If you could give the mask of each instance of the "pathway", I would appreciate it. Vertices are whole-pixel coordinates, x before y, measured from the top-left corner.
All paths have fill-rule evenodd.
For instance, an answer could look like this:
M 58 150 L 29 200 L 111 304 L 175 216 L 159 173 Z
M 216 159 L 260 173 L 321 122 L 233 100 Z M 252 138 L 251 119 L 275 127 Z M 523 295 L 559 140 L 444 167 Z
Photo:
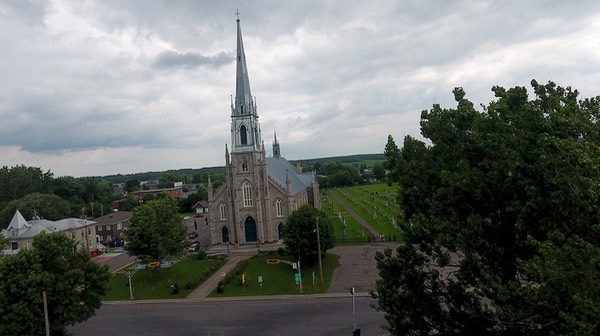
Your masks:
M 227 263 L 219 270 L 212 275 L 212 276 L 205 281 L 197 288 L 193 292 L 187 296 L 187 299 L 197 299 L 206 298 L 217 286 L 219 281 L 223 278 L 222 273 L 226 274 L 230 271 L 242 260 L 250 258 L 254 254 L 238 254 L 234 255 L 229 255 Z
M 372 237 L 380 237 L 380 234 L 367 222 L 361 217 L 353 210 L 342 200 L 334 193 L 332 192 L 327 194 L 331 196 L 331 197 L 335 199 L 335 201 L 339 204 L 355 219 L 364 227 L 371 233 Z

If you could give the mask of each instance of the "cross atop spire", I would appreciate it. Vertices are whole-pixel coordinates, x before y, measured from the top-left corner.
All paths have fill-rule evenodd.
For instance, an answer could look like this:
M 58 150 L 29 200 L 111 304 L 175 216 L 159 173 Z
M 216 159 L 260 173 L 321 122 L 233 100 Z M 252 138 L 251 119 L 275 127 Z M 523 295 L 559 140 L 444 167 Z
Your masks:
M 240 21 L 239 19 L 239 15 L 242 13 L 238 11 L 240 10 L 238 9 L 235 10 L 237 11 L 233 14 L 237 16 L 237 20 L 235 21 L 239 22 Z

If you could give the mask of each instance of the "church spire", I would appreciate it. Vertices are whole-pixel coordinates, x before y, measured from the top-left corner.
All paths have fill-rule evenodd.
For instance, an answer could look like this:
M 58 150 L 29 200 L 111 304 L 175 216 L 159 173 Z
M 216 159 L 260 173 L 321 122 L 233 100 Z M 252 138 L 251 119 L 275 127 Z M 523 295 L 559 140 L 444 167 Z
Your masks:
M 236 92 L 235 105 L 233 111 L 232 111 L 234 115 L 252 114 L 256 114 L 255 105 L 251 93 L 248 73 L 240 25 L 239 12 L 237 12 L 238 17 L 236 21 L 237 23 L 237 51 L 236 62 L 237 66 L 236 75 Z
M 274 131 L 274 135 L 273 150 L 273 157 L 276 158 L 280 158 L 281 156 L 280 150 L 280 146 L 277 140 L 276 133 L 276 131 Z
M 243 43 L 239 17 L 239 12 L 236 12 L 237 17 L 237 44 L 236 67 L 236 95 L 231 107 L 231 117 L 232 121 L 231 128 L 232 141 L 231 150 L 232 155 L 243 152 L 251 152 L 260 153 L 262 141 L 260 127 L 258 120 L 257 108 L 255 99 L 251 93 L 247 67 Z

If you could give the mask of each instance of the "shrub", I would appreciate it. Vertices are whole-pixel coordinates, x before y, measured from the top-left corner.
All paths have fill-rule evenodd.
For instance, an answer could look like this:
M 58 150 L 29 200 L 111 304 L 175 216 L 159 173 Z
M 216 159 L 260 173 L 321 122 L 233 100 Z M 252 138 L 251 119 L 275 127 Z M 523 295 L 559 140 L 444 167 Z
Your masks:
M 205 260 L 207 257 L 207 253 L 205 249 L 200 249 L 197 254 L 196 257 L 197 260 Z

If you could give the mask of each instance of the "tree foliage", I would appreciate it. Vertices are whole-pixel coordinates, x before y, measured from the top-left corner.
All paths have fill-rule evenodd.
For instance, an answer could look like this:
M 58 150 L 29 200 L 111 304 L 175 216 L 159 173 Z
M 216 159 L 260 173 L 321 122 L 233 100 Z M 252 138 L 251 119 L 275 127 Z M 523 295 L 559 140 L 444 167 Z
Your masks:
M 36 216 L 40 218 L 51 220 L 58 220 L 68 218 L 71 214 L 71 210 L 69 202 L 56 195 L 48 194 L 33 193 L 27 195 L 20 199 L 9 202 L 0 212 L 0 222 L 3 223 L 3 228 L 6 228 L 17 210 L 21 212 L 26 219 L 34 219 Z
M 91 261 L 88 252 L 75 250 L 72 240 L 62 233 L 42 233 L 33 238 L 32 248 L 23 250 L 14 255 L 7 255 L 0 258 L 0 335 L 43 335 L 45 330 L 42 291 L 46 292 L 51 335 L 66 335 L 66 326 L 82 322 L 90 318 L 101 305 L 101 298 L 107 291 L 110 274 L 107 266 Z
M 421 132 L 430 145 L 407 136 L 401 151 L 395 151 L 392 137 L 388 138 L 386 153 L 391 174 L 400 185 L 398 198 L 405 215 L 401 230 L 404 242 L 397 250 L 377 254 L 376 259 L 381 278 L 377 281 L 373 295 L 378 299 L 377 308 L 385 312 L 388 327 L 393 334 L 432 335 L 592 335 L 600 333 L 600 168 L 600 97 L 578 100 L 578 91 L 548 83 L 544 85 L 531 81 L 535 97 L 530 100 L 525 87 L 493 88 L 496 98 L 481 112 L 476 110 L 460 87 L 453 90 L 458 107 L 444 110 L 437 104 L 421 114 Z
M 177 212 L 178 208 L 176 200 L 170 196 L 167 191 L 167 195 L 141 205 L 135 208 L 126 233 L 127 244 L 125 246 L 131 255 L 137 256 L 145 262 L 161 261 L 167 257 L 179 257 L 185 253 L 187 244 L 187 230 L 185 225 L 181 220 Z
M 140 181 L 136 179 L 130 179 L 126 181 L 124 186 L 124 190 L 128 192 L 131 192 L 140 190 Z
M 54 174 L 49 171 L 44 173 L 40 168 L 34 167 L 27 167 L 23 165 L 20 165 L 12 167 L 3 166 L 0 170 L 0 202 L 6 202 L 21 198 L 31 193 L 37 192 L 40 193 L 51 193 L 51 182 Z
M 325 213 L 309 205 L 304 205 L 291 213 L 287 220 L 284 229 L 285 234 L 284 239 L 285 248 L 288 254 L 294 256 L 297 260 L 301 260 L 305 264 L 310 265 L 318 260 L 318 252 L 316 228 L 317 217 L 319 221 L 319 234 L 322 257 L 325 255 L 326 251 L 333 247 L 334 236 L 333 231 L 333 227 Z

